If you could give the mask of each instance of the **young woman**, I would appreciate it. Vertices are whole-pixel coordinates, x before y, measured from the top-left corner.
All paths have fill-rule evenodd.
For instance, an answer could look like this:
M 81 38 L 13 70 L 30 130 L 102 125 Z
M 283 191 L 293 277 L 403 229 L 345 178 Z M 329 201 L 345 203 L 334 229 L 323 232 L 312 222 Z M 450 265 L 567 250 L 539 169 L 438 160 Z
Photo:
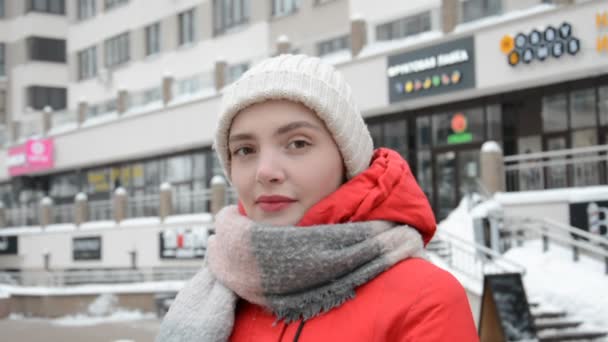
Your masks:
M 318 59 L 299 55 L 282 55 L 259 63 L 224 91 L 215 141 L 215 147 L 226 174 L 238 193 L 240 206 L 227 206 L 217 215 L 215 223 L 216 235 L 210 238 L 205 266 L 180 292 L 161 326 L 157 341 L 478 341 L 467 297 L 461 285 L 449 274 L 423 259 L 423 249 L 436 231 L 435 219 L 427 200 L 414 179 L 407 164 L 398 153 L 383 147 L 373 151 L 371 137 L 355 104 L 350 88 L 338 72 Z

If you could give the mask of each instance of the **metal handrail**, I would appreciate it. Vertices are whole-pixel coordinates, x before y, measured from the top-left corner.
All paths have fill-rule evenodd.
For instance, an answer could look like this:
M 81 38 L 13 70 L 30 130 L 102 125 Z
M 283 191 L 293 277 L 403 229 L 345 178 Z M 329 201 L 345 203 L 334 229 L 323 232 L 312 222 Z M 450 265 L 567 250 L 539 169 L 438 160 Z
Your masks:
M 86 284 L 111 283 L 136 283 L 158 281 L 185 281 L 190 279 L 201 267 L 180 267 L 182 268 L 158 269 L 125 269 L 103 270 L 71 270 L 49 271 L 40 271 L 0 272 L 0 284 L 24 286 L 40 286 L 59 287 Z
M 527 161 L 516 164 L 505 165 L 505 171 L 518 170 L 525 169 L 529 169 L 537 167 L 562 166 L 590 162 L 599 162 L 608 160 L 608 155 L 592 155 L 594 156 L 582 157 L 579 156 L 574 159 L 564 159 L 566 158 L 557 159 L 543 160 Z
M 587 153 L 608 152 L 608 144 L 606 145 L 600 145 L 585 147 L 568 149 L 564 149 L 551 151 L 538 152 L 523 154 L 513 155 L 504 157 L 504 162 L 507 163 L 522 161 L 533 159 L 560 157 L 566 157 L 572 155 L 577 155 Z
M 445 241 L 449 243 L 451 247 L 456 247 L 471 254 L 477 260 L 481 261 L 482 265 L 482 273 L 488 273 L 484 270 L 490 270 L 494 267 L 497 268 L 498 273 L 512 272 L 524 275 L 526 274 L 526 267 L 514 261 L 510 260 L 503 255 L 491 249 L 477 243 L 465 240 L 454 234 L 443 231 L 437 231 L 436 235 L 440 237 Z M 485 258 L 478 258 L 479 254 L 485 256 Z M 460 246 L 455 246 L 453 242 L 460 244 Z

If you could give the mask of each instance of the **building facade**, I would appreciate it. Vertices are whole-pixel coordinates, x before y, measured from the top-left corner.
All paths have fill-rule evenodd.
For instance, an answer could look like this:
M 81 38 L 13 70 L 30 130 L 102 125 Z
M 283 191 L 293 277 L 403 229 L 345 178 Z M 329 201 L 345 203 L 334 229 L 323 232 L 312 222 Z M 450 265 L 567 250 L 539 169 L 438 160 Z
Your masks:
M 115 188 L 122 187 L 135 199 L 157 194 L 162 183 L 170 182 L 176 197 L 186 197 L 209 187 L 210 179 L 221 171 L 211 148 L 213 131 L 217 120 L 221 90 L 259 60 L 283 52 L 297 52 L 316 55 L 337 66 L 350 84 L 377 146 L 390 146 L 404 155 L 440 219 L 453 209 L 464 194 L 475 188 L 479 172 L 479 149 L 486 140 L 498 140 L 507 155 L 607 144 L 608 134 L 608 45 L 605 1 L 434 0 L 410 2 L 387 0 L 376 2 L 361 0 L 193 0 L 171 1 L 118 0 L 26 1 L 26 8 L 13 8 L 17 2 L 0 0 L 0 109 L 6 134 L 0 154 L 0 196 L 6 209 L 25 209 L 26 214 L 9 220 L 9 226 L 36 224 L 35 207 L 47 195 L 57 204 L 72 204 L 77 193 L 84 192 L 91 203 L 109 200 Z M 577 176 L 555 174 L 547 178 L 557 186 L 577 186 Z M 202 210 L 193 202 L 183 201 L 175 204 L 176 213 L 191 213 Z M 597 184 L 606 183 L 605 169 L 595 174 Z

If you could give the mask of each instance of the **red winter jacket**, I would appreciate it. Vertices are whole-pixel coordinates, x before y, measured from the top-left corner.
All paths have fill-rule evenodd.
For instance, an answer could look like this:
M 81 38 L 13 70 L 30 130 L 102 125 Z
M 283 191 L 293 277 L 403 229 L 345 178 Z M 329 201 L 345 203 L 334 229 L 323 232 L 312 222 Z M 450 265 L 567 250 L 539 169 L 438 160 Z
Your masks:
M 411 258 L 398 263 L 357 289 L 355 297 L 340 306 L 307 321 L 302 326 L 299 321 L 287 325 L 283 322 L 275 323 L 276 317 L 259 306 L 242 300 L 238 304 L 235 323 L 230 341 L 237 342 L 252 341 L 293 341 L 299 331 L 299 342 L 320 341 L 367 341 L 478 341 L 472 314 L 464 289 L 452 275 L 423 259 Z M 298 225 L 305 226 L 333 223 L 355 222 L 381 219 L 409 225 L 416 228 L 423 237 L 425 244 L 432 238 L 436 228 L 433 214 L 425 196 L 417 184 L 406 162 L 394 151 L 382 148 L 375 151 L 370 167 L 364 172 L 351 180 L 309 210 Z

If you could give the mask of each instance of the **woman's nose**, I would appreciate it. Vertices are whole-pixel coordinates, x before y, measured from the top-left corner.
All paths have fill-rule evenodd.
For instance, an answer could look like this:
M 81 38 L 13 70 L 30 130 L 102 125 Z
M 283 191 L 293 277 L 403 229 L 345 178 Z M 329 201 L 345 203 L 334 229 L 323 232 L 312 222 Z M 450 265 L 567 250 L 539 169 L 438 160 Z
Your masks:
M 261 153 L 259 158 L 256 173 L 256 181 L 267 184 L 276 183 L 282 183 L 285 178 L 285 174 L 279 157 L 274 153 Z

